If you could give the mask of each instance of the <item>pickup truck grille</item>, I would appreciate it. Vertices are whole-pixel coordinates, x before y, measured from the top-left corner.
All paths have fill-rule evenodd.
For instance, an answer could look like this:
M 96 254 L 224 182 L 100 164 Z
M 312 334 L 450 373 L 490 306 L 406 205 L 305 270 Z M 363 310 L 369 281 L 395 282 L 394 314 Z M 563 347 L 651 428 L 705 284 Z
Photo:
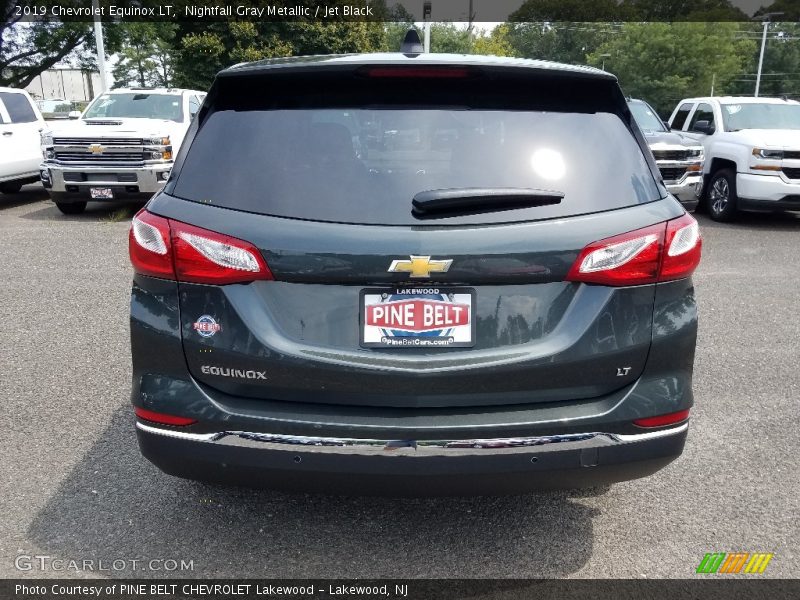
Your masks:
M 103 138 L 102 140 L 95 138 L 71 137 L 55 137 L 53 141 L 54 145 L 83 145 L 87 146 L 91 144 L 114 145 L 130 146 L 135 145 L 144 145 L 144 140 L 140 138 Z
M 101 153 L 93 153 L 89 151 L 73 150 L 56 150 L 54 159 L 58 162 L 64 164 L 123 164 L 121 163 L 141 165 L 149 158 L 150 153 L 131 151 L 108 151 Z
M 800 168 L 790 168 L 784 167 L 783 172 L 787 178 L 792 179 L 800 179 Z
M 653 153 L 656 160 L 687 160 L 690 156 L 690 150 L 654 150 Z
M 800 150 L 786 150 L 788 151 L 784 151 L 784 159 L 800 159 Z
M 681 179 L 686 171 L 686 167 L 660 167 L 660 171 L 663 179 L 666 181 L 672 181 Z

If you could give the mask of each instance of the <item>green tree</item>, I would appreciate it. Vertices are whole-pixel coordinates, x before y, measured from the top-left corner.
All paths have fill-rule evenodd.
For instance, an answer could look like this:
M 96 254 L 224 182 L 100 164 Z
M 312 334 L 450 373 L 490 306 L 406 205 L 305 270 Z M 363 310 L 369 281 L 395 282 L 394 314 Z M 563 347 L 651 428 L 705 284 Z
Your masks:
M 92 23 L 64 22 L 39 22 L 21 23 L 21 17 L 15 14 L 15 2 L 5 3 L 2 10 L 3 22 L 0 26 L 0 86 L 24 88 L 42 72 L 63 61 L 81 48 L 87 49 L 93 42 Z
M 466 54 L 471 53 L 473 42 L 471 32 L 464 28 L 459 28 L 453 23 L 431 23 L 430 34 L 430 50 L 434 53 L 443 53 Z
M 176 52 L 175 82 L 179 85 L 197 89 L 207 89 L 217 72 L 236 63 L 285 56 L 377 51 L 382 47 L 386 33 L 382 23 L 337 21 L 247 22 L 231 22 L 204 24 L 202 31 L 185 31 L 178 37 L 179 43 Z
M 527 0 L 522 6 L 509 16 L 509 21 L 516 22 L 544 22 L 559 21 L 564 22 L 615 21 L 623 19 L 623 7 L 615 0 L 594 0 L 590 2 L 583 0 Z
M 756 12 L 754 16 L 758 16 L 769 13 L 784 13 L 778 17 L 781 21 L 790 22 L 800 22 L 800 2 L 797 0 L 776 0 L 768 6 L 763 6 Z
M 124 87 L 133 85 L 169 87 L 172 83 L 174 67 L 172 45 L 177 27 L 173 23 L 155 22 L 130 22 L 121 24 L 121 48 L 119 52 L 119 60 L 112 71 L 115 82 L 113 87 Z
M 607 40 L 617 34 L 621 25 L 612 23 L 580 22 L 542 22 L 538 23 L 509 23 L 506 37 L 516 56 L 574 64 L 586 64 L 587 55 L 593 53 Z
M 729 0 L 623 0 L 621 7 L 621 12 L 627 20 L 652 22 L 661 21 L 685 21 L 708 22 L 735 21 L 748 21 L 747 15 L 737 7 L 733 6 Z
M 625 23 L 617 35 L 612 37 L 587 57 L 589 63 L 599 67 L 604 58 L 606 69 L 615 73 L 626 93 L 649 101 L 662 116 L 670 113 L 677 102 L 686 97 L 709 94 L 713 81 L 717 95 L 730 91 L 734 80 L 743 72 L 756 48 L 754 40 L 740 37 L 740 25 L 733 23 Z
M 515 51 L 509 39 L 509 27 L 506 23 L 495 27 L 487 34 L 484 33 L 475 37 L 471 53 L 476 54 L 499 56 L 515 56 Z

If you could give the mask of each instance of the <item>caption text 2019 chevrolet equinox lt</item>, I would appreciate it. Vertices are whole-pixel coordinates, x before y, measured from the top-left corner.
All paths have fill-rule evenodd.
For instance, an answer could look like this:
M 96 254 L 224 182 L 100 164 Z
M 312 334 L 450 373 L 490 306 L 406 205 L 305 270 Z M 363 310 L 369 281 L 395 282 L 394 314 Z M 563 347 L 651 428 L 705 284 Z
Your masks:
M 166 187 L 132 220 L 129 251 L 135 272 L 131 304 L 133 400 L 140 451 L 167 474 L 208 481 L 358 494 L 497 494 L 535 489 L 593 486 L 652 474 L 681 454 L 687 433 L 697 321 L 692 274 L 701 257 L 698 224 L 667 191 L 615 78 L 598 70 L 525 60 L 423 54 L 378 54 L 268 60 L 221 71 L 191 127 Z

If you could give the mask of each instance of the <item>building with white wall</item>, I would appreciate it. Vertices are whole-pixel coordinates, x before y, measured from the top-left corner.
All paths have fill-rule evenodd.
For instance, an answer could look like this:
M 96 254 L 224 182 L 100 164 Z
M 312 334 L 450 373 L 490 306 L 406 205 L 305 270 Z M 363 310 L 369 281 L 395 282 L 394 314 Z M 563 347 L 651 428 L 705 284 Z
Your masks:
M 97 72 L 72 68 L 53 68 L 40 73 L 25 89 L 36 99 L 62 99 L 75 102 L 92 100 L 101 90 L 100 78 Z

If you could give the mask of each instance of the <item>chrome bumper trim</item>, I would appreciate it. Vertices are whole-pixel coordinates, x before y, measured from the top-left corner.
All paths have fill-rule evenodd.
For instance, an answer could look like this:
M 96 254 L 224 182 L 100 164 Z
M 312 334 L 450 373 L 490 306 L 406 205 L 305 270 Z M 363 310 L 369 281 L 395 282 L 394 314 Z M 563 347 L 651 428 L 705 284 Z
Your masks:
M 451 440 L 386 440 L 298 436 L 235 431 L 229 431 L 201 434 L 151 426 L 137 421 L 137 428 L 146 433 L 171 437 L 187 441 L 250 448 L 286 451 L 357 455 L 384 455 L 423 456 L 508 454 L 593 448 L 641 442 L 682 433 L 688 429 L 688 421 L 673 428 L 634 434 L 619 434 L 598 432 L 511 438 Z
M 88 189 L 92 187 L 104 186 L 109 187 L 116 186 L 117 187 L 138 185 L 140 193 L 154 193 L 160 190 L 166 182 L 159 178 L 160 173 L 171 170 L 174 164 L 172 161 L 165 163 L 150 163 L 140 166 L 103 164 L 99 165 L 59 164 L 52 162 L 43 162 L 40 166 L 40 171 L 48 171 L 51 185 L 49 189 L 52 192 L 66 192 L 67 186 L 77 186 L 81 192 L 88 194 Z M 72 172 L 96 174 L 113 173 L 132 173 L 137 175 L 137 181 L 125 182 L 111 180 L 85 181 L 65 181 L 64 176 L 65 172 Z

